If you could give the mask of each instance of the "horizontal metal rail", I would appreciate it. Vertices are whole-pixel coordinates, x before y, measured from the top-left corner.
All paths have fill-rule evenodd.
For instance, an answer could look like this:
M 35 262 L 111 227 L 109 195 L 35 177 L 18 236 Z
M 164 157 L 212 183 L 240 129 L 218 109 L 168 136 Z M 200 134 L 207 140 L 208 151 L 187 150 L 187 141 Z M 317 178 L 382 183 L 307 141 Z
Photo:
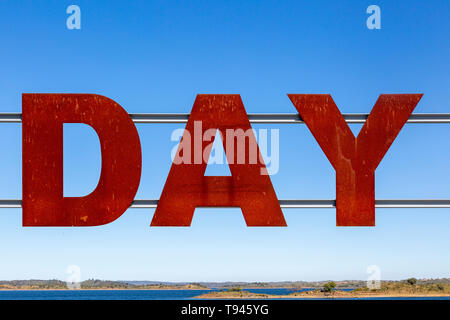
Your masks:
M 134 123 L 186 123 L 190 115 L 186 113 L 174 113 L 170 114 L 160 113 L 148 113 L 144 114 L 129 114 Z M 272 124 L 288 124 L 305 123 L 298 114 L 292 113 L 278 114 L 247 114 L 251 123 Z M 420 114 L 412 114 L 407 121 L 407 123 L 450 123 L 450 114 L 446 113 L 426 113 Z M 0 123 L 20 123 L 22 120 L 22 113 L 0 113 Z M 361 124 L 365 122 L 369 114 L 342 114 L 347 123 Z
M 450 199 L 406 200 L 393 199 L 391 200 L 375 200 L 375 208 L 450 208 Z M 129 114 L 134 123 L 187 123 L 190 114 L 182 113 L 174 113 L 170 114 L 160 113 L 149 113 L 145 114 Z M 282 124 L 287 124 L 304 123 L 299 114 L 247 114 L 251 123 Z M 336 200 L 279 200 L 281 208 L 336 208 Z M 450 114 L 435 113 L 431 114 L 412 114 L 407 121 L 407 123 L 450 123 Z M 21 113 L 0 113 L 0 123 L 19 123 L 23 120 Z M 159 200 L 135 200 L 129 208 L 156 208 Z M 364 123 L 369 114 L 342 114 L 347 123 Z M 6 199 L 0 201 L 0 208 L 22 208 L 22 200 Z
M 393 199 L 391 200 L 375 200 L 375 208 L 450 208 L 450 200 L 442 199 L 430 199 L 426 200 L 422 199 L 404 200 Z M 284 209 L 323 208 L 336 208 L 336 200 L 279 200 L 280 207 Z M 159 200 L 134 200 L 130 208 L 156 208 Z M 0 208 L 22 208 L 22 200 L 8 200 L 0 200 Z

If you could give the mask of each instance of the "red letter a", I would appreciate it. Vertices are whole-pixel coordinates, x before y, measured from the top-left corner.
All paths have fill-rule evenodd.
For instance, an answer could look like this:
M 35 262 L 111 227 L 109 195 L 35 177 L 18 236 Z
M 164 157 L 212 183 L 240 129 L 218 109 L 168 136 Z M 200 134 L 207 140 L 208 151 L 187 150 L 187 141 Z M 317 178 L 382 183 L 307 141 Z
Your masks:
M 141 171 L 141 153 L 139 136 L 131 118 L 121 106 L 106 97 L 89 94 L 24 94 L 22 98 L 23 110 L 23 226 L 95 226 L 109 223 L 120 217 L 131 204 L 138 189 Z M 63 197 L 63 123 L 82 123 L 92 126 L 99 136 L 102 158 L 102 167 L 99 183 L 92 193 L 83 197 Z
M 397 94 L 381 95 L 375 105 L 356 139 L 338 109 L 330 95 L 322 94 L 292 94 L 288 96 L 336 171 L 336 190 L 337 226 L 375 226 L 375 170 L 380 162 L 421 98 L 423 94 Z
M 152 221 L 151 226 L 190 226 L 196 207 L 240 207 L 246 222 L 248 226 L 287 226 L 269 176 L 262 174 L 266 169 L 260 153 L 245 110 L 239 95 L 198 95 L 196 99 L 191 113 L 175 159 L 170 171 L 156 210 Z M 204 176 L 211 149 L 207 146 L 212 142 L 203 140 L 203 132 L 195 132 L 199 123 L 204 131 L 218 128 L 223 138 L 222 140 L 232 176 Z M 227 133 L 231 131 L 243 133 L 247 131 L 246 138 L 248 148 L 241 148 L 235 145 L 233 139 Z M 189 138 L 188 146 L 194 146 L 194 153 L 188 155 L 184 154 L 184 164 L 180 153 L 182 146 Z M 252 157 L 249 151 L 251 145 L 256 147 L 260 162 L 248 160 Z M 242 162 L 242 152 L 245 152 L 246 161 Z M 233 145 L 233 151 L 227 146 Z

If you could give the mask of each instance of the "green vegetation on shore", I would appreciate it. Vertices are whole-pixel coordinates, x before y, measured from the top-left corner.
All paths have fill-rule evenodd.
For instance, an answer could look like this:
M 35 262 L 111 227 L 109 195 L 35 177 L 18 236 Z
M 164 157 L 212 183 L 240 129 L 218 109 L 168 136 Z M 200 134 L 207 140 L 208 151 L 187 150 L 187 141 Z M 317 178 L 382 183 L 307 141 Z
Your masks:
M 195 298 L 214 299 L 239 299 L 292 298 L 333 298 L 392 297 L 426 297 L 450 296 L 450 284 L 447 279 L 442 279 L 441 283 L 437 280 L 423 280 L 419 281 L 413 278 L 402 281 L 383 281 L 379 289 L 370 289 L 365 286 L 350 290 L 336 290 L 336 283 L 332 281 L 324 283 L 322 288 L 314 288 L 303 291 L 297 291 L 293 293 L 284 295 L 266 294 L 258 294 L 243 290 L 239 288 L 231 288 L 227 290 L 215 291 L 201 295 Z
M 236 283 L 179 283 L 136 281 L 111 281 L 90 279 L 80 283 L 80 289 L 91 290 L 99 289 L 108 290 L 112 289 L 131 290 L 160 290 L 177 289 L 192 290 L 201 289 L 206 290 L 212 288 L 218 289 L 201 296 L 199 298 L 277 298 L 281 297 L 288 298 L 317 297 L 361 297 L 384 296 L 450 296 L 450 279 L 420 279 L 410 278 L 402 281 L 382 281 L 380 289 L 368 289 L 365 281 L 332 281 L 304 282 L 246 283 L 242 282 Z M 68 289 L 67 283 L 59 280 L 13 280 L 11 281 L 0 281 L 0 290 L 64 290 Z M 254 294 L 245 290 L 253 288 L 288 288 L 296 291 L 289 295 L 281 296 L 263 294 Z M 352 289 L 346 291 L 342 289 Z M 308 291 L 299 291 L 306 289 Z
M 108 290 L 106 289 L 139 290 L 144 289 L 148 290 L 181 289 L 189 290 L 190 289 L 209 289 L 202 285 L 194 283 L 184 284 L 166 284 L 160 283 L 142 284 L 138 284 L 121 281 L 110 281 L 90 279 L 80 283 L 80 288 L 85 290 L 94 289 L 101 289 Z M 67 283 L 59 280 L 14 280 L 10 281 L 0 281 L 0 289 L 7 290 L 7 289 L 14 290 L 63 290 L 68 289 Z
M 382 294 L 390 295 L 394 293 L 396 294 L 403 295 L 450 295 L 450 284 L 446 283 L 429 283 L 417 284 L 417 281 L 411 281 L 412 278 L 405 281 L 397 282 L 382 282 L 380 289 L 359 288 L 352 291 L 356 294 L 369 294 L 367 295 L 375 294 L 384 295 Z

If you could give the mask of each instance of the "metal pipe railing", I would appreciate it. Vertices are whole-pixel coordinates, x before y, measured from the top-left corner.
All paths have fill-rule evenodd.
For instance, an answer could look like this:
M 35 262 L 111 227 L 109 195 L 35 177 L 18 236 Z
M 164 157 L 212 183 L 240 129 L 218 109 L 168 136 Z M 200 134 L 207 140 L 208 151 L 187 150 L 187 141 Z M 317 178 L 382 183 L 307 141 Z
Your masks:
M 394 199 L 390 200 L 375 200 L 375 208 L 450 208 L 450 199 L 415 199 L 407 200 Z M 134 123 L 187 123 L 190 114 L 182 113 L 174 113 L 170 114 L 162 113 L 147 113 L 143 114 L 129 114 Z M 298 114 L 279 114 L 248 114 L 250 123 L 273 124 L 302 124 L 304 122 Z M 292 208 L 336 208 L 336 200 L 279 200 L 280 206 L 285 209 Z M 407 121 L 407 123 L 450 123 L 450 114 L 446 113 L 424 113 L 422 114 L 412 114 Z M 0 123 L 22 123 L 22 113 L 0 113 Z M 347 123 L 362 124 L 366 121 L 368 114 L 342 114 Z M 159 200 L 134 200 L 130 208 L 156 208 Z M 22 200 L 6 199 L 0 200 L 0 208 L 22 208 Z
M 186 123 L 190 115 L 186 113 L 173 113 L 169 114 L 161 113 L 137 113 L 133 114 L 129 114 L 134 123 Z M 251 123 L 282 124 L 302 124 L 304 122 L 298 114 L 292 113 L 276 113 L 271 114 L 247 114 Z M 420 113 L 418 114 L 412 114 L 407 121 L 407 123 L 450 123 L 450 114 L 446 113 Z M 0 113 L 0 123 L 20 123 L 22 120 L 22 113 Z M 368 114 L 342 114 L 347 123 L 362 124 L 366 121 Z
M 409 200 L 405 199 L 403 200 L 394 199 L 390 200 L 375 200 L 375 208 L 450 208 L 450 200 L 442 199 L 419 199 Z M 323 199 L 324 200 L 279 200 L 280 207 L 284 209 L 302 209 L 307 208 L 311 209 L 316 208 L 323 209 L 336 207 L 336 201 Z M 159 200 L 148 200 L 140 199 L 134 200 L 130 208 L 156 208 Z M 22 200 L 0 199 L 0 208 L 22 208 Z

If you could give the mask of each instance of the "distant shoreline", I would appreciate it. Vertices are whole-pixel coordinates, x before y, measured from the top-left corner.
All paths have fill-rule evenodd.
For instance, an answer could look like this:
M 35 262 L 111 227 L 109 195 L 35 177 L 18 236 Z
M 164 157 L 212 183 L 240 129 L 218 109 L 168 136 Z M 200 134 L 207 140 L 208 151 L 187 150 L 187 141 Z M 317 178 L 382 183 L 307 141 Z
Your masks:
M 0 288 L 0 291 L 100 291 L 104 290 L 105 291 L 109 290 L 120 291 L 145 291 L 152 290 L 156 291 L 173 290 L 186 290 L 197 291 L 213 290 L 215 289 L 205 288 L 204 289 L 198 288 L 87 288 L 73 289 L 51 288 L 19 288 L 21 289 L 13 288 L 10 289 L 6 288 Z
M 256 282 L 182 282 L 136 281 L 118 281 L 91 279 L 85 280 L 78 283 L 69 283 L 59 280 L 0 280 L 0 292 L 25 291 L 118 291 L 155 291 L 182 290 L 195 292 L 199 291 L 198 299 L 238 299 L 247 298 L 251 299 L 266 298 L 272 299 L 283 298 L 347 298 L 396 297 L 450 297 L 450 278 L 432 279 L 420 279 L 410 278 L 405 280 L 395 281 L 379 281 L 377 290 L 368 288 L 367 282 L 359 280 L 325 281 L 308 282 L 304 281 Z
M 342 300 L 349 299 L 360 299 L 383 298 L 441 298 L 450 297 L 449 295 L 413 295 L 409 296 L 405 295 L 385 295 L 357 296 L 337 297 L 329 296 L 331 297 L 321 296 L 299 296 L 295 297 L 289 296 L 281 296 L 273 295 L 275 296 L 261 297 L 245 297 L 241 298 L 231 297 L 226 297 L 226 296 L 215 298 L 207 297 L 203 297 L 197 296 L 192 299 L 196 299 L 209 300 L 207 299 L 215 300 L 219 300 L 223 299 L 228 300 L 236 300 L 243 299 L 256 300 L 265 299 L 269 300 L 278 299 L 290 299 L 294 300 L 309 299 L 326 299 L 335 300 L 344 299 Z
M 359 294 L 354 293 L 350 291 L 343 294 L 332 294 L 328 295 L 321 293 L 316 293 L 311 294 L 304 292 L 299 292 L 292 294 L 285 295 L 285 294 L 280 295 L 274 294 L 255 293 L 247 292 L 240 294 L 225 292 L 219 292 L 216 291 L 207 293 L 194 297 L 194 299 L 210 299 L 214 300 L 225 299 L 237 300 L 242 299 L 332 299 L 356 299 L 363 298 L 361 299 L 380 298 L 437 298 L 450 297 L 449 293 L 441 294 L 429 294 L 419 293 L 415 294 L 395 293 L 387 293 Z

